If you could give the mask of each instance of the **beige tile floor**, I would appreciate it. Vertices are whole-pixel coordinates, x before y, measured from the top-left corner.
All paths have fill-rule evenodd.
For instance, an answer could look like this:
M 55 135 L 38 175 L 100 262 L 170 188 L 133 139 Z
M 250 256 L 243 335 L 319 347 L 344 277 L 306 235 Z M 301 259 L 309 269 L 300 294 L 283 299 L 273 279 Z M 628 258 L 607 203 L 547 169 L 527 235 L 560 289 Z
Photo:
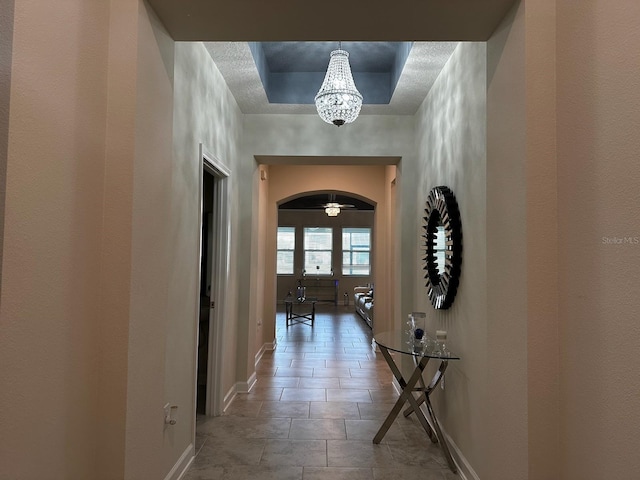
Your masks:
M 392 376 L 386 362 L 371 346 L 372 332 L 350 307 L 319 305 L 314 327 L 300 324 L 286 328 L 283 312 L 278 314 L 276 333 L 278 346 L 274 352 L 264 356 L 257 367 L 257 382 L 249 394 L 238 394 L 222 417 L 199 417 L 197 421 L 197 455 L 184 480 L 396 480 L 400 478 L 413 478 L 423 480 L 455 480 L 460 478 L 449 470 L 438 446 L 431 443 L 413 415 L 405 419 L 401 414 L 379 445 L 372 444 L 373 438 L 398 396 L 392 384 Z

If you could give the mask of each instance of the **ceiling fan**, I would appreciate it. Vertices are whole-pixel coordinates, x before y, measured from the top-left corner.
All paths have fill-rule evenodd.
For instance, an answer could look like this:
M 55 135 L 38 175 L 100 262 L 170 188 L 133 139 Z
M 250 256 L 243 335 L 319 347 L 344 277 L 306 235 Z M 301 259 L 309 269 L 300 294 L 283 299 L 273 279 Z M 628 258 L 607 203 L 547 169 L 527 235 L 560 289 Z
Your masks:
M 336 194 L 329 194 L 329 201 L 320 207 L 324 208 L 326 214 L 331 217 L 335 217 L 340 213 L 341 209 L 348 208 L 355 208 L 355 205 L 338 203 L 336 200 Z

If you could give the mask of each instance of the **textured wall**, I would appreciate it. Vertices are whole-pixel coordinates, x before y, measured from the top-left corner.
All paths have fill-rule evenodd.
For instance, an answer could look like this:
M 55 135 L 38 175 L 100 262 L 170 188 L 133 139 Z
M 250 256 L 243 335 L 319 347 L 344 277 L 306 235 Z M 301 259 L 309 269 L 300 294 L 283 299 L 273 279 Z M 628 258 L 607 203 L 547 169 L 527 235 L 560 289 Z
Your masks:
M 132 194 L 131 271 L 128 350 L 126 448 L 125 478 L 132 479 L 147 477 L 163 478 L 191 442 L 193 406 L 193 384 L 179 384 L 175 378 L 189 379 L 186 367 L 192 367 L 192 356 L 188 346 L 182 346 L 184 359 L 172 363 L 174 370 L 165 368 L 165 360 L 175 343 L 171 328 L 178 318 L 186 318 L 189 311 L 185 309 L 180 315 L 169 315 L 170 262 L 175 256 L 175 243 L 173 245 L 171 208 L 173 197 L 171 187 L 174 167 L 172 158 L 173 84 L 174 43 L 153 13 L 140 1 L 138 15 L 128 17 L 136 21 L 134 27 L 137 34 L 137 49 L 133 52 L 136 63 L 135 92 L 135 144 L 132 175 Z M 166 401 L 179 406 L 178 415 L 179 423 L 174 427 L 164 427 L 162 408 Z
M 340 128 L 325 123 L 316 115 L 268 115 L 245 115 L 245 136 L 244 145 L 247 152 L 252 155 L 333 156 L 381 156 L 386 155 L 405 156 L 413 152 L 412 117 L 392 115 L 383 116 L 369 115 L 360 116 L 356 122 Z
M 137 45 L 138 15 L 138 4 L 124 0 L 112 2 L 109 14 L 108 63 L 106 82 L 107 113 L 106 118 L 106 140 L 104 150 L 104 176 L 102 198 L 101 279 L 100 328 L 98 333 L 101 353 L 99 375 L 100 379 L 98 395 L 101 421 L 97 433 L 101 443 L 97 449 L 97 469 L 103 478 L 124 477 L 127 406 L 127 394 L 131 285 L 131 252 L 133 188 L 133 176 L 135 149 L 135 112 L 137 61 L 136 50 L 131 45 Z
M 556 6 L 554 1 L 527 3 L 524 10 L 526 26 L 525 53 L 526 140 L 527 266 L 527 380 L 528 400 L 527 415 L 529 480 L 542 480 L 560 477 L 559 420 L 559 380 L 558 253 L 558 196 L 556 138 Z
M 99 438 L 96 434 L 101 420 L 98 409 L 99 349 L 97 334 L 101 321 L 100 300 L 100 247 L 101 243 L 103 170 L 105 138 L 107 46 L 109 5 L 71 0 L 57 5 L 16 1 L 13 35 L 13 59 L 7 164 L 0 335 L 0 478 L 80 479 L 93 477 Z
M 488 439 L 479 445 L 479 453 L 484 456 L 478 466 L 478 472 L 482 478 L 502 479 L 527 478 L 527 319 L 527 238 L 526 129 L 525 26 L 524 9 L 515 9 L 492 36 L 487 46 L 487 199 L 487 368 L 484 425 Z
M 252 171 L 244 177 L 238 147 L 241 129 L 241 115 L 233 98 L 207 51 L 201 43 L 175 43 L 174 108 L 174 165 L 171 208 L 172 222 L 172 256 L 169 269 L 171 273 L 169 289 L 169 324 L 167 340 L 167 381 L 174 386 L 174 392 L 192 392 L 195 384 L 195 330 L 197 316 L 196 303 L 198 288 L 200 219 L 198 215 L 201 199 L 199 194 L 198 181 L 203 162 L 199 155 L 199 144 L 203 143 L 205 150 L 217 159 L 231 171 L 229 183 L 231 231 L 232 239 L 241 238 L 239 223 L 250 217 L 251 194 L 244 200 L 239 199 L 239 185 L 245 185 L 244 194 L 250 190 Z M 237 283 L 240 275 L 245 275 L 251 263 L 244 254 L 240 263 L 234 263 L 239 251 L 250 251 L 250 244 L 243 249 L 237 240 L 230 243 L 232 263 L 228 266 L 232 276 L 228 285 L 223 345 L 231 346 L 224 351 L 223 389 L 225 394 L 236 383 L 236 370 L 240 357 L 244 365 L 247 354 L 246 329 L 237 337 Z M 181 402 L 185 409 L 181 415 L 185 422 L 194 417 L 189 400 L 183 396 Z M 241 337 L 245 345 L 234 348 Z
M 2 244 L 4 236 L 4 220 L 6 177 L 6 173 L 8 149 L 9 113 L 11 74 L 13 31 L 13 20 L 14 0 L 0 0 L 0 11 L 4 12 L 0 18 L 0 291 L 2 283 Z
M 200 198 L 197 186 L 202 164 L 198 154 L 199 142 L 229 166 L 238 158 L 237 147 L 241 125 L 239 110 L 202 44 L 179 44 L 177 48 L 144 2 L 117 0 L 102 6 L 73 1 L 54 6 L 20 2 L 15 13 L 10 121 L 0 326 L 0 402 L 0 477 L 63 479 L 110 478 L 163 478 L 189 448 L 194 436 L 195 340 Z M 179 405 L 177 426 L 164 428 L 162 406 L 167 402 Z M 235 354 L 232 350 L 225 359 L 228 385 L 235 381 Z M 235 344 L 236 328 L 231 320 L 225 344 Z M 241 218 L 237 205 L 232 199 L 230 217 Z M 236 318 L 235 303 L 230 301 L 229 318 Z M 235 298 L 234 276 L 228 294 Z M 230 192 L 237 192 L 233 178 Z
M 416 116 L 417 163 L 411 166 L 411 176 L 417 178 L 417 213 L 413 220 L 415 293 L 413 310 L 427 312 L 428 328 L 433 336 L 437 328 L 447 330 L 449 347 L 463 358 L 460 362 L 452 362 L 447 373 L 446 390 L 437 392 L 433 399 L 440 399 L 439 412 L 445 428 L 470 462 L 479 468 L 482 464 L 483 413 L 486 391 L 487 348 L 486 281 L 486 125 L 486 46 L 480 43 L 460 43 L 432 88 Z M 435 310 L 429 302 L 424 284 L 422 228 L 425 202 L 430 189 L 443 184 L 452 189 L 459 204 L 463 235 L 463 256 L 462 271 L 457 296 L 451 308 L 447 310 Z
M 638 165 L 640 146 L 640 62 L 635 47 L 640 41 L 637 21 L 640 16 L 640 4 L 631 1 L 613 9 L 608 2 L 589 0 L 578 5 L 568 0 L 557 0 L 558 165 L 559 293 L 561 349 L 561 446 L 563 458 L 562 479 L 634 478 L 640 469 L 637 451 L 640 444 L 640 375 L 640 336 L 638 282 L 640 267 L 640 169 Z

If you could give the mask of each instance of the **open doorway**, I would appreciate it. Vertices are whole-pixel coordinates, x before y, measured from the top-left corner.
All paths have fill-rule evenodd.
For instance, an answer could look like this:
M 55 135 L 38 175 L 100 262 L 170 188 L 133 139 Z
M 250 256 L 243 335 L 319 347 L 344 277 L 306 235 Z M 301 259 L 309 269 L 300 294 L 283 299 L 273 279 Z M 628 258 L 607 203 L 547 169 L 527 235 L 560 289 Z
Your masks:
M 201 414 L 206 414 L 207 386 L 209 355 L 209 342 L 211 309 L 215 307 L 215 302 L 211 297 L 213 279 L 211 274 L 212 270 L 214 230 L 213 218 L 214 198 L 214 176 L 203 167 L 202 197 L 201 240 L 200 287 L 200 298 L 198 330 L 197 361 L 197 390 L 196 413 Z
M 266 210 L 269 238 L 266 250 L 264 298 L 269 300 L 264 302 L 265 332 L 269 331 L 271 318 L 276 318 L 278 306 L 282 304 L 289 290 L 297 286 L 298 280 L 307 276 L 304 260 L 304 226 L 333 227 L 333 244 L 331 264 L 334 274 L 332 278 L 338 280 L 337 302 L 334 295 L 333 303 L 344 304 L 346 295 L 351 310 L 355 311 L 354 299 L 355 287 L 374 283 L 376 293 L 374 330 L 383 331 L 393 328 L 394 317 L 389 313 L 395 309 L 395 300 L 390 293 L 389 283 L 392 269 L 400 268 L 398 262 L 390 261 L 396 255 L 389 253 L 389 238 L 397 235 L 395 209 L 391 211 L 391 183 L 396 177 L 396 167 L 400 157 L 385 157 L 383 165 L 380 158 L 372 159 L 369 164 L 367 157 L 353 158 L 353 164 L 346 164 L 351 160 L 342 157 L 337 162 L 328 157 L 318 157 L 315 164 L 296 164 L 296 158 L 290 158 L 291 163 L 285 163 L 286 157 L 273 158 L 261 156 L 257 160 L 269 165 L 268 206 Z M 343 261 L 345 253 L 342 249 L 343 228 L 370 228 L 369 267 L 369 275 L 345 275 Z M 338 202 L 342 205 L 355 205 L 354 200 L 360 199 L 375 207 L 367 213 L 374 218 L 366 223 L 358 219 L 347 219 L 347 216 L 355 215 L 354 208 L 341 208 L 337 217 L 329 217 L 326 211 L 328 193 L 345 195 L 353 199 Z M 278 227 L 297 227 L 294 232 L 298 248 L 293 247 L 293 254 L 289 253 L 289 258 L 293 257 L 292 273 L 279 275 L 278 254 Z M 319 218 L 301 224 L 294 210 L 290 210 L 292 217 L 287 217 L 287 203 L 296 199 L 317 194 L 325 196 L 312 204 L 315 208 L 299 208 L 299 212 L 307 210 L 306 217 L 315 211 Z M 365 210 L 357 215 L 366 215 Z M 273 325 L 274 336 L 277 328 Z
M 222 342 L 224 329 L 225 307 L 225 297 L 227 290 L 227 272 L 229 243 L 228 198 L 228 170 L 215 158 L 205 153 L 201 145 L 202 169 L 200 179 L 200 191 L 201 195 L 199 248 L 200 260 L 198 299 L 198 313 L 196 375 L 196 413 L 214 416 L 222 414 Z

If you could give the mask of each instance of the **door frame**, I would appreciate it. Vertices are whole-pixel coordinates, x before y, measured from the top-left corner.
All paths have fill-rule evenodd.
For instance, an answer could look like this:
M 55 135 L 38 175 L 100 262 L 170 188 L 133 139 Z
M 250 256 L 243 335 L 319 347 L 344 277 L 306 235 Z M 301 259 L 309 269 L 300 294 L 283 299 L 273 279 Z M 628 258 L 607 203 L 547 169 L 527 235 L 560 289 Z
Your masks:
M 203 211 L 204 170 L 213 175 L 214 179 L 214 201 L 212 216 L 214 234 L 213 238 L 211 278 L 214 278 L 210 297 L 215 307 L 210 309 L 209 326 L 207 380 L 205 410 L 206 416 L 220 416 L 223 411 L 223 391 L 222 378 L 224 326 L 227 306 L 225 300 L 229 282 L 228 274 L 230 237 L 230 221 L 228 212 L 230 207 L 229 190 L 229 184 L 230 170 L 217 158 L 208 152 L 202 143 L 199 143 L 199 192 L 200 198 L 199 207 L 198 252 L 197 285 L 200 285 L 201 271 L 201 260 L 203 249 L 207 247 L 202 245 Z M 200 289 L 197 287 L 195 303 L 197 312 L 196 325 L 199 320 L 200 302 Z M 195 399 L 197 404 L 197 377 L 194 386 L 196 394 Z M 196 349 L 196 370 L 197 368 L 197 347 Z M 196 346 L 198 332 L 196 327 Z

